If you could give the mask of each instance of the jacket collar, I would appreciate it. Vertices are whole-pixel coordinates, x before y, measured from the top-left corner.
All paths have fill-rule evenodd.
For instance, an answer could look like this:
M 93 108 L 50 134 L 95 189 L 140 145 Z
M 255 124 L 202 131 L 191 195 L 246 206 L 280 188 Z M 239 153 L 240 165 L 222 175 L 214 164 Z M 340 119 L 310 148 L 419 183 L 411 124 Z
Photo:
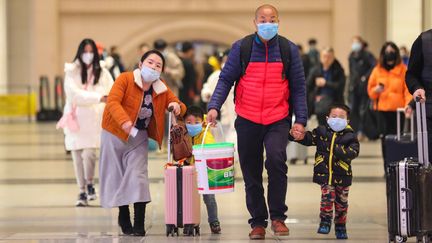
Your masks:
M 267 41 L 267 45 L 269 46 L 274 45 L 278 40 L 278 36 L 280 35 L 276 34 L 276 36 L 271 39 Z M 263 43 L 262 41 L 259 37 L 256 31 L 255 33 L 255 42 L 259 45 L 264 45 L 264 41 Z
M 161 79 L 159 79 L 151 84 L 154 92 L 158 95 L 167 91 L 168 89 L 167 87 Z M 134 82 L 142 89 L 143 89 L 140 69 L 135 69 L 133 72 L 134 78 Z

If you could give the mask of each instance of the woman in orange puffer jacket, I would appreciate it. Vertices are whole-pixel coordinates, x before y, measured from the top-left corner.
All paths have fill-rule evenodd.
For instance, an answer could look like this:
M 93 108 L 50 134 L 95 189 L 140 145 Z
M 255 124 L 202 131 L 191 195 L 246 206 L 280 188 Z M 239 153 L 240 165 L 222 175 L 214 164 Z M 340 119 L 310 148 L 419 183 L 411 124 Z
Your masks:
M 379 112 L 383 138 L 389 134 L 396 134 L 397 130 L 397 108 L 405 108 L 407 111 L 408 103 L 413 99 L 406 86 L 405 81 L 406 66 L 402 63 L 399 48 L 392 42 L 386 42 L 383 46 L 380 53 L 379 62 L 372 72 L 368 82 L 368 94 L 374 105 L 374 109 L 378 110 Z M 383 156 L 385 156 L 384 151 L 384 139 L 382 139 L 382 146 Z

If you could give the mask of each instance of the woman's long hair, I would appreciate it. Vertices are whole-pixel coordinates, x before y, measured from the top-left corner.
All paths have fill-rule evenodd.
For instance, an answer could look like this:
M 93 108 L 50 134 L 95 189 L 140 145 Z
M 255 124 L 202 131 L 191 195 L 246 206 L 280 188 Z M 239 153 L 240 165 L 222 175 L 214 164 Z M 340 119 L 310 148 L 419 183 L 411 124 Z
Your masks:
M 395 66 L 399 65 L 401 62 L 401 60 L 400 51 L 398 47 L 394 42 L 388 41 L 389 42 L 385 42 L 381 49 L 379 59 L 379 63 L 382 67 L 383 66 L 385 65 L 384 61 L 385 62 L 384 58 L 385 52 L 388 46 L 390 46 L 395 50 L 396 56 Z
M 94 79 L 93 85 L 97 84 L 100 77 L 101 69 L 99 56 L 95 42 L 91 39 L 87 38 L 83 40 L 80 42 L 74 61 L 78 60 L 82 68 L 81 69 L 81 74 L 82 84 L 86 84 L 87 82 L 87 65 L 83 62 L 82 57 L 86 45 L 90 45 L 92 47 L 93 59 L 92 63 Z

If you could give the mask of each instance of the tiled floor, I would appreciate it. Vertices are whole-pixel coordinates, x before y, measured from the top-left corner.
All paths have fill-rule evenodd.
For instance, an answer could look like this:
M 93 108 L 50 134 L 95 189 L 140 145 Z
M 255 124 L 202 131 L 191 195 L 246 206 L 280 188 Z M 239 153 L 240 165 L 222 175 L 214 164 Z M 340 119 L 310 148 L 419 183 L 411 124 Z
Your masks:
M 217 199 L 222 229 L 222 235 L 211 235 L 207 224 L 205 207 L 202 203 L 202 235 L 194 238 L 186 237 L 166 237 L 164 221 L 163 167 L 166 155 L 154 152 L 150 154 L 149 171 L 151 182 L 152 203 L 148 207 L 146 222 L 147 236 L 143 238 L 119 236 L 119 229 L 117 225 L 117 210 L 101 209 L 97 201 L 91 203 L 92 207 L 82 208 L 74 208 L 77 192 L 71 158 L 64 152 L 62 132 L 55 130 L 53 123 L 42 124 L 32 123 L 1 123 L 0 128 L 0 242 L 7 242 L 218 242 L 247 242 L 249 229 L 247 222 L 249 216 L 245 204 L 244 185 L 238 169 L 235 193 L 218 195 Z M 380 144 L 376 142 L 361 143 L 361 157 L 354 161 L 353 167 L 355 178 L 349 197 L 349 215 L 348 231 L 350 239 L 345 242 L 387 242 L 385 189 Z M 289 165 L 289 182 L 287 200 L 289 209 L 287 222 L 292 233 L 287 237 L 276 237 L 268 229 L 266 242 L 336 242 L 333 231 L 328 235 L 316 235 L 320 194 L 319 186 L 311 182 L 312 164 Z M 311 157 L 313 153 L 312 147 L 308 152 Z

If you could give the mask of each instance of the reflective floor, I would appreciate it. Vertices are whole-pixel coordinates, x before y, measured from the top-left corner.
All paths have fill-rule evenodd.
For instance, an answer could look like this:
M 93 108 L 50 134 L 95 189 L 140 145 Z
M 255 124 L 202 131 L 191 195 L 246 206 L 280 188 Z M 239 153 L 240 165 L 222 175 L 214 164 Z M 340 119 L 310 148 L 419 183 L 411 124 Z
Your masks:
M 74 206 L 78 191 L 75 181 L 71 157 L 64 152 L 62 132 L 55 130 L 55 124 L 51 123 L 42 124 L 18 122 L 18 123 L 0 123 L 0 242 L 161 242 L 249 242 L 248 234 L 250 229 L 247 221 L 249 216 L 245 204 L 244 186 L 238 165 L 236 175 L 236 189 L 234 193 L 216 195 L 222 229 L 222 235 L 212 235 L 208 226 L 206 210 L 202 202 L 201 235 L 194 238 L 181 236 L 177 237 L 165 237 L 164 211 L 163 166 L 166 160 L 165 154 L 153 151 L 149 156 L 149 173 L 151 181 L 152 202 L 148 206 L 146 220 L 147 236 L 142 238 L 119 236 L 119 229 L 117 225 L 117 210 L 101 209 L 97 200 L 92 202 L 90 207 L 78 208 Z M 380 144 L 376 142 L 366 142 L 361 144 L 361 156 L 353 162 L 354 182 L 349 194 L 348 233 L 350 238 L 346 242 L 387 242 L 385 189 Z M 319 186 L 311 182 L 312 175 L 313 147 L 308 150 L 309 162 L 306 166 L 302 163 L 289 166 L 289 180 L 287 200 L 289 208 L 287 221 L 291 234 L 287 237 L 275 237 L 268 228 L 266 242 L 336 242 L 333 229 L 329 235 L 321 235 L 317 234 L 320 193 Z

